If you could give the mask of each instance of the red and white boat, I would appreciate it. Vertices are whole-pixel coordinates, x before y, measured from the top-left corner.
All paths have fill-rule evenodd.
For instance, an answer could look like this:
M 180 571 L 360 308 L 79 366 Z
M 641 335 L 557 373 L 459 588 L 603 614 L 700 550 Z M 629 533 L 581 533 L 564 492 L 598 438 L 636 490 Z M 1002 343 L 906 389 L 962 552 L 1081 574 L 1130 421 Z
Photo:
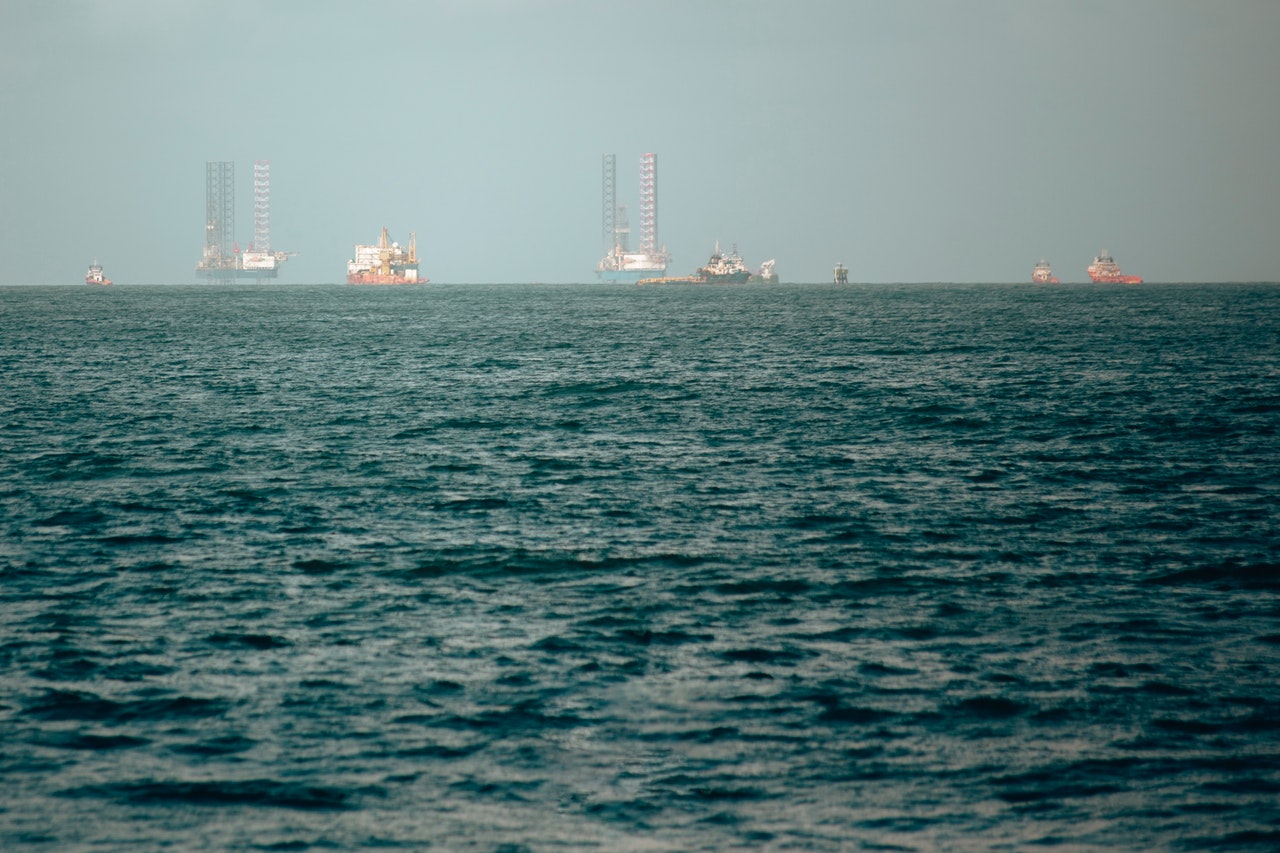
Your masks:
M 1051 283 L 1055 284 L 1059 283 L 1059 279 L 1053 275 L 1050 265 L 1043 257 L 1039 262 L 1035 264 L 1033 271 L 1032 280 L 1035 283 Z
M 102 266 L 95 259 L 89 266 L 85 281 L 86 285 L 111 285 L 112 281 L 104 276 Z
M 1087 268 L 1091 281 L 1097 283 L 1108 283 L 1139 284 L 1144 282 L 1141 277 L 1123 274 L 1110 254 L 1104 249 Z

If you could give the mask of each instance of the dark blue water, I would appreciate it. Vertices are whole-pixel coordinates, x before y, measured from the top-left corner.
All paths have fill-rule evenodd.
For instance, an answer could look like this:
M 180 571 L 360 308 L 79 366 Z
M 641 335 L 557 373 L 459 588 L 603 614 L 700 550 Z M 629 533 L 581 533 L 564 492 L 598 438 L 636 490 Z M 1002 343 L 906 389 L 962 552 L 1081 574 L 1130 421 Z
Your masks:
M 10 288 L 0 300 L 0 848 L 68 851 L 209 850 L 1088 850 L 1277 849 L 1280 834 L 1280 286 L 936 286 L 657 288 L 570 286 Z

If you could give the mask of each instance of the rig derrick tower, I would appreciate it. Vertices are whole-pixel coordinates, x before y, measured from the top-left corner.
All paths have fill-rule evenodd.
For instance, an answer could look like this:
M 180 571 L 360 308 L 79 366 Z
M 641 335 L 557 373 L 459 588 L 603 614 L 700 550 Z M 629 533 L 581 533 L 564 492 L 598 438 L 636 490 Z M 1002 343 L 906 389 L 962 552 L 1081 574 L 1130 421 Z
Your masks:
M 270 163 L 265 160 L 259 160 L 254 162 L 254 239 L 250 249 L 259 252 L 270 252 Z
M 616 154 L 604 154 L 602 160 L 602 244 L 603 254 L 607 255 L 612 252 L 617 244 L 616 219 Z
M 654 255 L 658 254 L 657 230 L 656 154 L 646 153 L 641 156 L 640 169 L 640 191 L 641 237 L 639 249 L 643 254 Z
M 197 266 L 197 272 L 211 279 L 229 280 L 234 278 L 237 265 L 236 253 L 234 247 L 235 205 L 234 191 L 235 173 L 233 161 L 206 161 L 206 208 L 205 245 L 202 260 Z

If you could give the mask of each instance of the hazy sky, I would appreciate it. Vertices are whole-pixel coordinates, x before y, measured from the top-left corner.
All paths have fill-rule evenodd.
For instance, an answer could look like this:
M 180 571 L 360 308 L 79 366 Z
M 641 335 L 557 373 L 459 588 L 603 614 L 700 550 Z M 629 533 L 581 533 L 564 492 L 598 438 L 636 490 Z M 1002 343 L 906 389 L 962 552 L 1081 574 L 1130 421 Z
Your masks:
M 355 242 L 372 242 L 385 224 L 397 240 L 416 229 L 425 273 L 438 282 L 588 281 L 600 254 L 600 158 L 617 154 L 619 194 L 638 226 L 638 160 L 646 150 L 658 153 L 660 238 L 674 255 L 672 274 L 691 274 L 718 241 L 737 244 L 751 266 L 773 257 L 783 281 L 825 281 L 838 260 L 860 281 L 1021 281 L 1043 255 L 1063 281 L 1080 281 L 1093 254 L 1108 247 L 1124 270 L 1157 281 L 1280 280 L 1280 1 L 1256 0 L 415 0 L 403 2 L 229 2 L 225 0 L 3 0 L 0 14 L 0 284 L 78 283 L 95 256 L 118 283 L 193 282 L 204 239 L 204 161 L 236 161 L 237 235 L 243 247 L 252 238 L 252 161 L 272 161 L 272 248 L 297 250 L 281 282 L 340 282 Z

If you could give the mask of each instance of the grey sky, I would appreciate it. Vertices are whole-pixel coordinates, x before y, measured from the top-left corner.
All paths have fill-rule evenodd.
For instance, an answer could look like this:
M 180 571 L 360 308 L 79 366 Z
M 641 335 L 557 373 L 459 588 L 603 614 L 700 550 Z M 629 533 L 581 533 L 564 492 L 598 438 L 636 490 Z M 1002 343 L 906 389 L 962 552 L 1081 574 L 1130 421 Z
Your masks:
M 230 2 L 223 0 L 9 0 L 0 5 L 0 284 L 77 283 L 95 255 L 119 283 L 193 282 L 203 243 L 205 160 L 233 159 L 237 170 L 237 235 L 243 246 L 251 239 L 251 162 L 272 161 L 272 248 L 297 250 L 281 282 L 342 282 L 352 243 L 372 241 L 384 224 L 397 239 L 416 229 L 425 273 L 438 282 L 588 281 L 600 254 L 600 155 L 617 153 L 619 196 L 638 215 L 638 159 L 645 150 L 658 153 L 660 238 L 674 255 L 672 274 L 690 274 L 718 241 L 737 244 L 751 266 L 773 257 L 784 281 L 825 281 L 837 260 L 859 281 L 1021 281 L 1043 255 L 1064 281 L 1080 281 L 1093 254 L 1108 247 L 1125 270 L 1154 281 L 1280 280 L 1280 4 L 1269 0 L 882 0 L 417 0 L 413 2 Z

